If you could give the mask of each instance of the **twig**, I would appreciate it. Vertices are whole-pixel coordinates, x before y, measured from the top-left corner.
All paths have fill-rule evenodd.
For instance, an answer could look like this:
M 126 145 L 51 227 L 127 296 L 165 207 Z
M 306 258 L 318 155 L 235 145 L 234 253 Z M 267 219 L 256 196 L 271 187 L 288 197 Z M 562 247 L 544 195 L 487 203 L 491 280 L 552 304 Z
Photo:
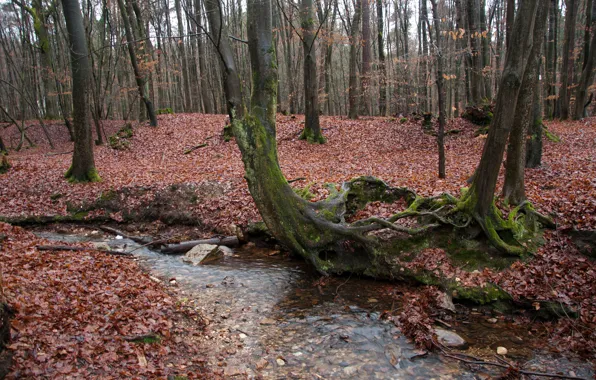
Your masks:
M 72 149 L 71 151 L 62 152 L 48 153 L 47 152 L 46 156 L 52 156 L 63 155 L 73 153 Z
M 286 181 L 289 183 L 298 182 L 296 181 L 306 180 L 306 178 L 304 177 L 300 177 Z
M 208 145 L 207 143 L 204 143 L 197 145 L 186 150 L 185 150 L 183 154 L 188 154 L 200 148 L 202 148 Z

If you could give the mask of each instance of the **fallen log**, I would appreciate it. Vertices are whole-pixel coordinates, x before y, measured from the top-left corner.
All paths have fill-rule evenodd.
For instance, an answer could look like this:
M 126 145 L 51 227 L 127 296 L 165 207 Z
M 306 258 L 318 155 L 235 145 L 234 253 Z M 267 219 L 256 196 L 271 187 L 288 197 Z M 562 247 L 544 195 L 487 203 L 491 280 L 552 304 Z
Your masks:
M 183 254 L 189 251 L 195 246 L 200 244 L 204 244 L 221 245 L 229 247 L 234 247 L 239 245 L 239 239 L 235 236 L 229 236 L 222 238 L 214 238 L 199 240 L 190 241 L 184 242 L 177 244 L 171 244 L 161 249 L 161 252 L 165 254 Z
M 145 245 L 160 244 L 156 241 L 152 241 L 150 238 L 146 237 L 141 237 L 127 234 L 124 232 L 114 228 L 106 226 L 100 226 L 100 229 L 113 234 L 122 236 L 123 237 L 131 240 L 137 243 Z
M 114 251 L 110 250 L 104 250 L 91 247 L 78 247 L 59 245 L 37 245 L 36 248 L 41 251 L 95 251 L 111 255 L 127 257 L 133 257 L 133 255 L 127 252 Z

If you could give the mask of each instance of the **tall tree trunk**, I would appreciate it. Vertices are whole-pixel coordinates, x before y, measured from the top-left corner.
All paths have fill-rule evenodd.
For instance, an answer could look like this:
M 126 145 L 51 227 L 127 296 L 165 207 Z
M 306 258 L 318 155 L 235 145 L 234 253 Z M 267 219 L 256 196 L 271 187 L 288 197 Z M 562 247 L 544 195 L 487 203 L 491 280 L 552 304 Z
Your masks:
M 512 39 L 512 33 L 513 27 L 515 20 L 515 0 L 505 0 L 507 1 L 506 10 L 506 47 L 508 51 L 510 44 L 510 43 Z
M 532 48 L 528 51 L 529 56 L 518 97 L 513 124 L 513 128 L 510 135 L 507 153 L 505 179 L 503 189 L 503 197 L 511 204 L 519 204 L 526 199 L 525 192 L 524 170 L 526 162 L 526 147 L 527 133 L 530 126 L 534 121 L 533 108 L 535 93 L 538 89 L 540 68 L 543 43 L 545 35 L 550 2 L 538 7 L 534 27 Z
M 563 120 L 566 120 L 569 116 L 569 87 L 572 82 L 574 61 L 572 51 L 573 53 L 575 42 L 575 31 L 577 16 L 577 12 L 579 0 L 566 0 L 567 7 L 565 19 L 565 34 L 562 55 L 562 62 L 560 75 L 561 79 L 561 86 L 557 105 L 558 117 Z
M 481 43 L 482 35 L 478 28 L 479 0 L 467 0 L 467 12 L 470 43 L 471 65 L 470 86 L 471 84 L 471 101 L 473 105 L 477 105 L 481 103 L 484 96 L 484 85 L 482 71 L 482 52 Z
M 435 42 L 437 52 L 436 57 L 437 63 L 436 80 L 438 95 L 439 117 L 439 126 L 437 135 L 437 139 L 439 158 L 439 163 L 438 168 L 439 178 L 445 178 L 446 174 L 445 163 L 444 133 L 446 122 L 445 96 L 444 69 L 444 60 L 441 40 L 440 23 L 440 19 L 438 13 L 437 4 L 437 0 L 431 0 L 433 18 L 434 22 Z M 430 29 L 430 23 L 426 22 L 429 28 L 429 35 L 431 38 L 431 46 L 432 44 L 432 32 Z
M 348 117 L 351 119 L 357 119 L 359 112 L 359 102 L 358 79 L 357 54 L 360 41 L 358 37 L 359 33 L 361 14 L 361 7 L 362 1 L 368 1 L 366 0 L 356 0 L 356 3 L 353 18 L 351 23 L 350 38 L 350 48 L 349 71 L 349 112 Z
M 234 59 L 233 52 L 230 45 L 227 28 L 223 22 L 223 9 L 220 0 L 206 0 L 205 5 L 207 16 L 210 26 L 210 37 L 219 55 L 224 73 L 224 91 L 227 102 L 227 110 L 232 124 L 236 118 L 242 119 L 244 111 L 241 86 L 240 80 Z M 229 137 L 229 129 L 224 132 Z
M 157 126 L 157 120 L 153 104 L 147 95 L 146 86 L 147 80 L 145 75 L 141 71 L 138 64 L 136 53 L 136 43 L 131 28 L 129 17 L 123 0 L 118 0 L 118 5 L 122 18 L 126 36 L 128 49 L 131 62 L 135 76 L 135 78 L 140 97 L 144 104 L 149 118 L 151 126 Z
M 197 41 L 198 47 L 200 79 L 200 85 L 201 95 L 205 113 L 211 114 L 215 112 L 209 86 L 206 59 L 206 50 L 203 36 L 198 36 Z M 202 16 L 202 4 L 201 0 L 195 0 L 195 18 L 199 32 L 203 31 L 202 27 L 203 23 Z
M 523 249 L 510 247 L 499 237 L 496 231 L 502 224 L 494 205 L 495 189 L 500 168 L 515 113 L 518 94 L 521 84 L 526 64 L 526 53 L 531 47 L 532 32 L 530 28 L 535 17 L 538 0 L 526 0 L 521 3 L 516 16 L 503 74 L 499 88 L 493 120 L 484 147 L 481 159 L 470 188 L 466 193 L 462 206 L 470 210 L 485 232 L 491 238 L 491 242 L 500 248 L 509 252 L 522 253 Z
M 316 56 L 315 35 L 314 25 L 315 21 L 314 7 L 313 0 L 302 0 L 300 9 L 301 13 L 301 21 L 303 33 L 302 37 L 302 41 L 304 57 L 303 77 L 304 83 L 305 111 L 305 125 L 300 138 L 306 140 L 310 143 L 324 143 L 325 139 L 322 135 L 319 120 L 318 89 L 317 62 Z
M 480 29 L 482 36 L 482 65 L 483 69 L 484 89 L 484 95 L 489 101 L 492 100 L 492 96 L 491 75 L 484 75 L 485 69 L 489 69 L 489 74 L 491 65 L 490 58 L 491 33 L 487 26 L 486 7 L 486 0 L 481 0 L 480 13 Z
M 532 122 L 529 127 L 527 143 L 526 144 L 526 168 L 535 168 L 541 165 L 542 152 L 543 148 L 543 126 L 541 105 L 539 91 L 536 90 L 534 96 L 534 101 Z
M 590 46 L 587 52 L 586 51 L 588 58 L 582 72 L 575 94 L 575 107 L 573 117 L 574 120 L 578 120 L 584 117 L 584 112 L 588 97 L 588 88 L 594 80 L 594 68 L 596 57 L 596 33 L 593 34 L 591 41 Z
M 556 82 L 557 72 L 556 68 L 557 64 L 557 24 L 558 4 L 558 0 L 551 0 L 551 4 L 549 18 L 549 26 L 547 46 L 546 66 L 547 96 L 545 103 L 545 114 L 547 118 L 552 118 L 555 116 L 556 102 Z
M 73 88 L 73 93 L 78 95 L 73 98 L 73 115 L 75 138 L 72 164 L 64 176 L 72 182 L 93 182 L 101 180 L 95 167 L 92 140 L 92 134 L 89 122 L 89 103 L 91 72 L 82 15 L 77 0 L 62 0 L 62 5 L 69 37 Z
M 361 4 L 362 10 L 362 57 L 361 82 L 361 113 L 364 115 L 370 115 L 371 109 L 371 104 L 369 90 L 371 71 L 371 44 L 372 46 L 370 21 L 371 17 L 370 6 L 370 0 L 362 0 Z
M 180 57 L 179 58 L 182 62 L 181 68 L 182 70 L 182 79 L 183 85 L 182 90 L 183 94 L 184 110 L 186 112 L 192 112 L 193 108 L 192 104 L 191 89 L 189 74 L 188 60 L 185 43 L 183 21 L 180 0 L 174 0 L 177 15 L 178 33 L 180 39 L 178 44 Z
M 377 44 L 379 60 L 379 108 L 379 112 L 380 116 L 386 116 L 387 111 L 386 98 L 386 91 L 387 93 L 386 85 L 387 73 L 385 59 L 385 49 L 383 36 L 384 30 L 383 7 L 383 0 L 376 0 L 377 16 L 377 25 L 378 29 L 377 40 Z

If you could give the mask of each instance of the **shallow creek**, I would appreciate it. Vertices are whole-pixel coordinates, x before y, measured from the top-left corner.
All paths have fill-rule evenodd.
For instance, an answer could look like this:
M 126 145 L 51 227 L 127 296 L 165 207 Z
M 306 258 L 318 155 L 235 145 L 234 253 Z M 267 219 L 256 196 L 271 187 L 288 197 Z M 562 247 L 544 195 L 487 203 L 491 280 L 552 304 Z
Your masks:
M 433 354 L 426 354 L 416 349 L 391 322 L 380 318 L 381 311 L 398 309 L 383 293 L 388 284 L 365 279 L 347 278 L 332 279 L 322 286 L 317 286 L 318 275 L 310 270 L 302 261 L 289 258 L 274 251 L 253 247 L 235 249 L 234 256 L 225 258 L 214 264 L 194 266 L 184 263 L 181 256 L 164 255 L 141 247 L 133 253 L 154 279 L 159 278 L 174 290 L 182 300 L 196 306 L 208 321 L 205 349 L 210 366 L 223 369 L 225 377 L 236 376 L 254 378 L 345 379 L 354 378 L 377 379 L 469 379 L 484 378 L 490 374 L 483 370 L 472 372 L 459 362 Z M 520 355 L 536 361 L 536 370 L 549 370 L 541 365 L 546 362 L 553 364 L 553 358 L 533 354 L 517 335 L 504 326 L 500 328 L 474 323 L 467 327 L 467 333 L 480 345 L 485 330 L 490 330 L 508 341 L 509 346 L 520 345 Z M 127 239 L 115 239 L 98 235 L 67 235 L 50 232 L 36 232 L 40 236 L 50 240 L 73 242 L 90 241 L 107 243 L 112 249 L 129 251 L 140 246 Z M 586 364 L 565 362 L 566 372 L 578 376 L 594 376 Z M 507 338 L 505 330 L 510 331 L 511 339 Z

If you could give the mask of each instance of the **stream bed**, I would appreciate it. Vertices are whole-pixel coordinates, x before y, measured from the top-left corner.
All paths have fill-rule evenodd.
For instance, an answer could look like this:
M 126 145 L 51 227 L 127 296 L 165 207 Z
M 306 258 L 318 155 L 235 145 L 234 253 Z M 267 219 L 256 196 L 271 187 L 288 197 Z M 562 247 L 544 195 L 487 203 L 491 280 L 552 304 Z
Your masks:
M 106 243 L 114 250 L 134 250 L 135 256 L 155 280 L 159 279 L 176 292 L 179 298 L 195 306 L 208 321 L 204 347 L 209 366 L 222 370 L 225 377 L 280 379 L 284 378 L 309 379 L 349 379 L 353 378 L 374 379 L 482 379 L 494 373 L 485 369 L 471 370 L 460 362 L 416 349 L 392 322 L 381 318 L 381 313 L 399 308 L 387 297 L 383 297 L 387 283 L 358 278 L 334 278 L 323 284 L 319 283 L 320 277 L 301 261 L 272 250 L 249 245 L 235 250 L 234 255 L 208 265 L 193 266 L 183 262 L 181 256 L 162 255 L 126 239 L 118 239 L 100 234 L 60 234 L 53 232 L 35 232 L 39 236 L 53 241 Z M 534 370 L 547 371 L 551 366 L 568 374 L 589 378 L 595 376 L 587 363 L 567 361 L 563 358 L 554 358 L 546 354 L 534 355 L 517 332 L 508 328 L 499 330 L 494 326 L 486 326 L 476 323 L 468 327 L 469 339 L 481 343 L 486 330 L 506 340 L 510 347 L 519 344 L 520 355 L 535 362 Z

